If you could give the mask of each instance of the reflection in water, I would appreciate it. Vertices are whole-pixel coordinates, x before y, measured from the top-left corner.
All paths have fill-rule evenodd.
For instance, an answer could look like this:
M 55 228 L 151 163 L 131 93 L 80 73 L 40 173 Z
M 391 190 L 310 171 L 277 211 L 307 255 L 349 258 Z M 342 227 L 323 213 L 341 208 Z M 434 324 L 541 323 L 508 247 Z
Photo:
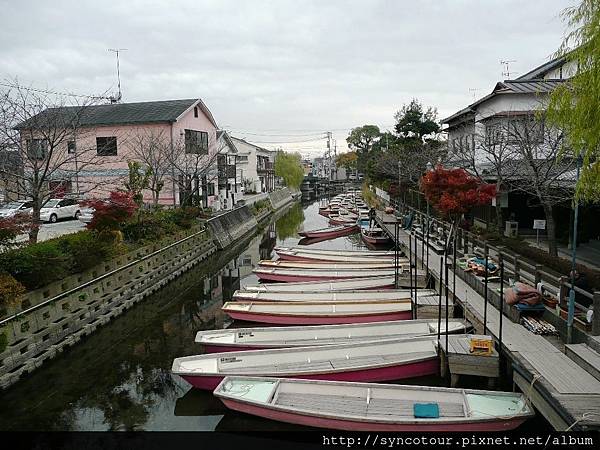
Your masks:
M 293 237 L 297 237 L 297 233 L 304 220 L 304 211 L 300 203 L 295 203 L 286 214 L 277 220 L 275 224 L 277 236 L 279 239 L 284 240 Z

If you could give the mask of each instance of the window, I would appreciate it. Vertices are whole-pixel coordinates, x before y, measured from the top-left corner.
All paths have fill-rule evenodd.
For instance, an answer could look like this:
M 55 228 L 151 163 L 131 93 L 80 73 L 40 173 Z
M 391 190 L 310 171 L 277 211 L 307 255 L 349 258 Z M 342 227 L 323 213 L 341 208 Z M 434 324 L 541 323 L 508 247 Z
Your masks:
M 498 144 L 502 142 L 504 137 L 502 128 L 499 123 L 492 123 L 485 126 L 486 136 L 486 144 L 491 145 Z
M 117 137 L 96 137 L 97 153 L 98 156 L 117 156 Z
M 198 118 L 198 108 L 196 107 L 194 107 L 194 117 L 197 118 Z
M 186 154 L 208 154 L 208 133 L 203 131 L 190 130 L 186 129 L 185 132 L 185 144 Z
M 75 141 L 68 141 L 67 144 L 67 148 L 68 154 L 75 154 L 76 150 L 76 148 Z
M 209 183 L 207 187 L 209 188 L 207 190 L 208 194 L 206 195 L 210 196 L 214 196 L 215 194 L 215 188 L 214 183 Z
M 45 158 L 48 150 L 48 141 L 45 139 L 32 139 L 26 141 L 27 147 L 27 152 L 29 157 L 32 158 L 42 160 Z
M 248 156 L 246 156 L 238 155 L 237 158 L 237 162 L 247 162 L 248 160 Z

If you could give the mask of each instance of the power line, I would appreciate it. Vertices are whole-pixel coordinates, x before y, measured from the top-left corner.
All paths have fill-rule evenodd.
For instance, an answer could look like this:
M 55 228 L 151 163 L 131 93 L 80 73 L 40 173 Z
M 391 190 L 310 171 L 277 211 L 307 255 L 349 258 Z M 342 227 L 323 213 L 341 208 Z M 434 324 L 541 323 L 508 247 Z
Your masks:
M 101 99 L 110 100 L 110 97 L 105 96 L 93 95 L 76 94 L 67 92 L 61 92 L 44 89 L 35 88 L 22 86 L 23 85 L 0 82 L 0 86 L 19 89 L 35 92 L 63 96 L 68 96 L 81 98 L 94 99 Z

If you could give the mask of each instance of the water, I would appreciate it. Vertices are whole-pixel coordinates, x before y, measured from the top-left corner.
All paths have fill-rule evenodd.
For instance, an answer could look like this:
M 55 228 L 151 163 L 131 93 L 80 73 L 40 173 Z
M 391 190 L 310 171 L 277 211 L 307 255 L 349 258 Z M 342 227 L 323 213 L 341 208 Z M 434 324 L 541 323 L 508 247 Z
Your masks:
M 239 243 L 238 247 L 214 256 L 131 309 L 74 347 L 68 350 L 0 395 L 0 430 L 60 430 L 87 431 L 116 430 L 263 431 L 303 430 L 307 428 L 261 419 L 229 411 L 209 392 L 191 389 L 187 383 L 169 372 L 174 357 L 196 354 L 200 350 L 194 342 L 195 331 L 229 326 L 230 322 L 220 309 L 236 289 L 258 281 L 251 271 L 259 260 L 272 258 L 275 245 L 292 246 L 299 242 L 298 230 L 327 227 L 327 219 L 318 214 L 318 202 L 306 205 L 297 204 L 248 242 Z M 348 249 L 365 248 L 358 234 L 316 244 L 310 248 Z M 406 384 L 446 385 L 438 376 L 402 381 Z M 470 386 L 484 388 L 483 381 L 475 378 L 467 381 Z

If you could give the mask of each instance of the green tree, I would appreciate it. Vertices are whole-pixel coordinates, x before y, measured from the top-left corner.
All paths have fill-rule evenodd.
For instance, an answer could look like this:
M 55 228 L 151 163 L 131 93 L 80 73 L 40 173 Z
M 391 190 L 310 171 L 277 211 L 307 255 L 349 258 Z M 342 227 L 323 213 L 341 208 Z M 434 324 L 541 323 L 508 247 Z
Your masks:
M 569 81 L 556 88 L 551 95 L 547 112 L 547 120 L 556 125 L 564 131 L 567 139 L 567 146 L 577 157 L 581 156 L 583 161 L 581 175 L 576 192 L 576 198 L 586 201 L 600 201 L 600 101 L 600 20 L 600 3 L 596 0 L 582 0 L 579 5 L 564 10 L 563 15 L 569 30 L 555 57 L 564 57 L 565 63 L 577 67 L 577 71 Z
M 427 136 L 434 135 L 440 132 L 440 127 L 437 121 L 437 108 L 429 107 L 425 110 L 423 106 L 417 99 L 413 99 L 409 104 L 405 104 L 394 116 L 396 120 L 395 130 L 398 136 L 406 140 L 418 140 L 422 142 L 427 139 Z
M 151 175 L 152 177 L 152 169 L 149 167 L 144 170 L 139 162 L 135 161 L 128 161 L 129 176 L 127 182 L 125 182 L 125 189 L 131 194 L 134 201 L 140 208 L 143 206 L 143 190 L 148 188 Z
M 279 150 L 275 156 L 274 167 L 275 175 L 281 177 L 283 180 L 285 185 L 293 189 L 298 190 L 302 183 L 304 176 L 304 170 L 302 164 L 302 159 L 300 153 L 289 153 Z
M 336 163 L 337 167 L 342 167 L 346 168 L 347 174 L 347 178 L 351 171 L 355 171 L 357 168 L 358 154 L 354 151 L 351 152 L 343 153 L 337 156 Z
M 363 125 L 363 126 L 352 129 L 347 138 L 346 141 L 350 149 L 357 153 L 357 169 L 362 172 L 365 170 L 370 152 L 376 142 L 380 139 L 381 133 L 379 128 L 375 125 Z

